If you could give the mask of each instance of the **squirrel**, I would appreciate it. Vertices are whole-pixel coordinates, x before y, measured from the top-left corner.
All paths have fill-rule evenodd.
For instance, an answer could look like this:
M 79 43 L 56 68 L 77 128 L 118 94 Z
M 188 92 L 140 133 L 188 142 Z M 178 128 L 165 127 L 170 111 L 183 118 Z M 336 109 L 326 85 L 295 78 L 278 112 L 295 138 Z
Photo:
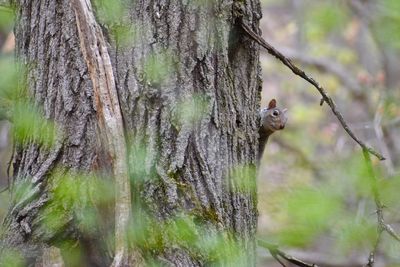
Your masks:
M 286 113 L 287 109 L 281 109 L 276 106 L 276 100 L 272 99 L 269 103 L 268 107 L 261 109 L 260 114 L 259 142 L 258 158 L 257 159 L 259 164 L 263 154 L 264 149 L 270 135 L 276 131 L 284 129 L 287 119 Z

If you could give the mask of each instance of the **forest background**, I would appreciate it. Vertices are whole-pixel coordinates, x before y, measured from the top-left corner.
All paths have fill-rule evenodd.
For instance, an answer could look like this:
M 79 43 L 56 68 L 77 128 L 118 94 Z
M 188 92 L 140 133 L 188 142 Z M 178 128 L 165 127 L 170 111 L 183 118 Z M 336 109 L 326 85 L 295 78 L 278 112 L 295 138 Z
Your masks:
M 347 135 L 326 105 L 321 107 L 319 94 L 311 85 L 298 77 L 265 51 L 261 52 L 263 75 L 262 107 L 272 98 L 276 98 L 280 106 L 288 108 L 289 121 L 284 131 L 275 134 L 270 138 L 262 163 L 258 180 L 259 238 L 278 244 L 282 250 L 305 260 L 327 266 L 361 266 L 367 263 L 369 254 L 375 245 L 377 234 L 376 208 L 368 179 L 368 171 L 358 145 Z M 400 1 L 394 0 L 371 1 L 365 0 L 333 1 L 299 0 L 262 0 L 263 18 L 260 26 L 263 38 L 317 79 L 333 98 L 353 131 L 363 140 L 386 156 L 385 162 L 373 158 L 373 166 L 379 181 L 378 186 L 385 213 L 385 220 L 395 229 L 400 229 L 400 140 Z M 0 8 L 0 89 L 10 83 L 14 77 L 9 67 L 9 60 L 13 53 L 13 15 L 8 10 Z M 12 149 L 11 124 L 6 120 L 0 120 L 0 188 L 6 188 L 8 184 L 7 167 Z M 377 266 L 400 266 L 400 242 L 387 234 L 383 234 L 376 253 Z M 259 266 L 279 266 L 267 250 L 259 248 Z M 8 191 L 0 193 L 0 221 L 4 217 L 8 206 Z

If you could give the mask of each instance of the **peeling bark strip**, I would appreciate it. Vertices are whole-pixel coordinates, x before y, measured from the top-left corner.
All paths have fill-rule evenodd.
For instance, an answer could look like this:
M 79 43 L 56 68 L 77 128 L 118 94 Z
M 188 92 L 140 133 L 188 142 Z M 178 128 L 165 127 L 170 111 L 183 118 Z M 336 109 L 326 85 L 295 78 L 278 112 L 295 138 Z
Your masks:
M 68 256 L 80 251 L 80 266 L 109 266 L 111 262 L 107 239 L 100 234 L 106 228 L 98 225 L 89 233 L 82 231 L 80 223 L 65 201 L 54 197 L 49 186 L 53 169 L 60 167 L 69 174 L 92 172 L 94 163 L 100 163 L 104 170 L 114 170 L 115 178 L 124 178 L 125 183 L 117 182 L 117 191 L 128 190 L 124 196 L 118 193 L 118 200 L 117 215 L 123 213 L 125 221 L 117 217 L 117 255 L 113 265 L 123 265 L 127 251 L 124 241 L 124 226 L 129 217 L 129 188 L 127 181 L 124 143 L 132 144 L 132 153 L 128 153 L 134 170 L 139 155 L 143 156 L 137 174 L 132 172 L 131 178 L 140 177 L 136 185 L 138 203 L 155 223 L 173 222 L 177 214 L 187 214 L 206 231 L 200 238 L 213 241 L 221 232 L 228 233 L 220 238 L 230 244 L 239 239 L 243 255 L 240 266 L 256 266 L 255 241 L 257 218 L 256 186 L 242 186 L 242 179 L 255 185 L 255 176 L 249 171 L 256 161 L 258 124 L 257 115 L 259 110 L 261 78 L 259 59 L 259 45 L 246 37 L 235 23 L 233 3 L 227 0 L 210 1 L 152 0 L 124 1 L 125 19 L 133 42 L 107 44 L 94 18 L 89 0 L 17 0 L 16 53 L 28 67 L 26 84 L 36 106 L 43 107 L 45 119 L 53 120 L 62 128 L 61 147 L 57 157 L 53 158 L 54 151 L 48 151 L 35 144 L 17 147 L 13 163 L 13 175 L 18 181 L 31 183 L 32 176 L 41 183 L 25 202 L 12 205 L 4 233 L 0 238 L 0 247 L 11 248 L 21 253 L 31 266 L 37 260 L 43 247 L 60 245 L 66 266 L 72 266 Z M 143 254 L 169 266 L 193 266 L 218 265 L 214 250 L 211 254 L 196 246 L 186 246 L 166 233 L 161 233 L 161 238 L 168 241 L 154 247 L 138 243 Z M 194 96 L 200 96 L 204 112 L 195 122 L 179 119 L 180 102 L 192 105 Z M 247 0 L 242 3 L 246 24 L 257 30 L 261 12 L 259 0 Z M 62 226 L 49 230 L 43 222 L 47 216 L 51 203 L 65 215 Z M 153 62 L 164 67 L 158 76 L 158 68 L 152 69 Z M 124 119 L 123 131 L 119 106 Z M 113 64 L 111 70 L 109 54 Z
M 129 259 L 126 237 L 128 224 L 131 214 L 131 196 L 128 172 L 126 147 L 122 117 L 119 104 L 111 62 L 107 49 L 107 45 L 101 30 L 94 17 L 90 1 L 86 0 L 73 0 L 72 4 L 76 17 L 81 47 L 93 85 L 95 101 L 95 107 L 97 111 L 98 124 L 99 130 L 109 154 L 110 158 L 116 185 L 116 206 L 115 214 L 116 218 L 115 227 L 115 256 L 112 266 L 122 266 L 128 264 L 128 257 Z
M 69 0 L 15 0 L 16 20 L 14 33 L 16 38 L 16 54 L 20 62 L 27 67 L 20 81 L 22 86 L 26 87 L 31 103 L 41 111 L 44 118 L 55 122 L 59 129 L 54 147 L 46 148 L 37 143 L 16 144 L 12 164 L 11 176 L 15 185 L 30 185 L 29 190 L 20 197 L 18 193 L 20 186 L 12 186 L 11 191 L 11 203 L 7 217 L 1 226 L 0 243 L 0 264 L 9 249 L 21 253 L 27 265 L 33 265 L 41 254 L 43 247 L 54 245 L 60 234 L 68 233 L 68 238 L 81 237 L 78 245 L 85 253 L 85 262 L 92 266 L 110 262 L 103 237 L 95 233 L 97 255 L 92 255 L 86 241 L 92 237 L 79 231 L 75 225 L 71 210 L 64 210 L 66 216 L 59 228 L 51 230 L 42 223 L 45 219 L 43 213 L 55 199 L 51 197 L 49 185 L 53 171 L 60 167 L 71 174 L 77 171 L 85 173 L 89 172 L 97 153 L 98 134 L 96 132 L 96 115 L 93 105 L 93 90 L 86 64 L 79 48 L 79 42 L 75 16 Z M 99 229 L 94 225 L 93 232 L 98 233 Z

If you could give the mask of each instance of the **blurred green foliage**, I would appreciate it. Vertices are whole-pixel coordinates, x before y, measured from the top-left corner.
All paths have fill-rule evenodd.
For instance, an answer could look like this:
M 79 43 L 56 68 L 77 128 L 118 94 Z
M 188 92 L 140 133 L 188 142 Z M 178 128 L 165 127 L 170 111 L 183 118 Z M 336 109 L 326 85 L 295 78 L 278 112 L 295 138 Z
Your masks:
M 376 241 L 377 235 L 377 227 L 376 222 L 367 217 L 355 218 L 348 216 L 345 220 L 342 216 L 338 222 L 338 227 L 333 230 L 334 234 L 338 235 L 337 244 L 342 254 L 349 254 L 356 251 L 367 251 L 374 247 Z
M 135 184 L 138 182 L 144 182 L 157 175 L 149 175 L 149 172 L 151 172 L 151 161 L 158 156 L 153 151 L 149 151 L 148 146 L 146 146 L 144 136 L 140 135 L 136 135 L 130 140 L 134 140 L 129 146 L 129 167 L 131 183 Z
M 286 98 L 290 116 L 288 129 L 282 134 L 281 143 L 289 143 L 288 151 L 270 141 L 268 163 L 280 170 L 268 173 L 284 176 L 281 181 L 269 184 L 266 195 L 261 195 L 260 211 L 268 214 L 276 227 L 269 232 L 260 234 L 287 246 L 313 247 L 325 236 L 334 239 L 334 249 L 346 256 L 356 250 L 371 249 L 376 238 L 376 216 L 372 189 L 375 185 L 371 180 L 361 153 L 349 151 L 334 154 L 338 146 L 336 126 L 318 106 L 318 97 L 309 93 L 309 88 L 299 82 L 288 79 L 288 72 L 284 72 L 284 77 L 278 88 L 288 96 L 301 92 L 292 99 Z M 163 265 L 153 256 L 174 244 L 194 253 L 193 257 L 208 261 L 209 266 L 243 266 L 244 256 L 241 241 L 235 240 L 229 231 L 223 231 L 198 220 L 193 214 L 179 214 L 172 218 L 163 220 L 152 217 L 143 208 L 135 211 L 136 219 L 130 228 L 129 239 L 148 253 L 149 266 Z M 49 239 L 72 220 L 76 220 L 82 233 L 93 234 L 104 217 L 97 208 L 104 212 L 114 201 L 114 183 L 105 177 L 72 172 L 62 169 L 58 169 L 52 173 L 49 185 L 52 199 L 41 212 L 40 222 L 43 231 Z M 14 59 L 1 55 L 0 63 L 0 116 L 11 121 L 16 142 L 34 142 L 48 147 L 53 145 L 57 130 L 55 124 L 43 116 L 41 110 L 31 102 L 23 82 L 24 69 Z M 333 56 L 339 62 L 349 67 L 345 70 L 361 69 L 361 66 L 348 66 L 357 64 L 358 56 L 350 47 L 337 47 L 343 40 L 329 42 L 333 36 L 342 38 L 354 18 L 344 1 L 307 1 L 308 8 L 304 14 L 305 25 L 300 25 L 304 40 L 314 45 L 309 50 L 320 56 Z M 378 40 L 386 46 L 396 49 L 400 48 L 400 7 L 400 0 L 383 0 L 378 3 L 377 15 L 371 23 Z M 146 31 L 133 25 L 123 25 L 128 12 L 121 1 L 97 0 L 96 5 L 99 17 L 123 45 L 133 44 L 137 31 Z M 182 98 L 174 108 L 171 122 L 178 131 L 183 127 L 195 127 L 210 113 L 210 104 L 206 95 L 193 94 Z M 151 86 L 162 86 L 174 68 L 175 57 L 171 51 L 167 50 L 151 54 L 142 61 L 144 81 Z M 145 137 L 137 136 L 130 148 L 130 167 L 132 182 L 149 182 L 152 161 L 158 156 L 146 146 Z M 388 206 L 388 211 L 398 209 L 400 201 L 398 191 L 400 184 L 400 175 L 395 175 L 385 180 L 385 172 L 374 162 L 375 170 L 379 179 L 377 185 L 384 204 Z M 253 192 L 256 188 L 253 179 L 256 171 L 254 166 L 240 165 L 231 170 L 227 180 L 233 184 L 234 193 Z M 396 92 L 392 92 L 384 101 L 384 115 L 391 120 L 397 118 L 400 114 Z M 336 96 L 343 92 L 339 78 L 320 74 L 320 78 L 332 94 Z M 24 201 L 33 189 L 30 183 L 16 183 L 15 192 L 15 202 Z M 399 244 L 388 238 L 382 245 L 390 256 L 399 260 Z M 0 11 L 0 30 L 7 31 L 11 29 L 12 13 Z M 4 261 L 9 266 L 22 266 L 22 260 L 19 254 L 9 250 Z M 81 251 L 71 249 L 70 257 L 78 265 L 82 256 Z M 283 73 L 282 68 L 263 62 L 269 73 L 275 68 Z M 102 232 L 112 244 L 112 228 Z M 266 4 L 276 5 L 287 1 L 265 0 Z M 195 4 L 210 4 L 208 0 L 198 0 Z M 208 41 L 207 30 L 202 33 Z M 74 247 L 67 242 L 61 246 Z M 340 99 L 345 99 L 351 94 L 347 94 Z M 297 27 L 286 27 L 292 30 Z
M 341 29 L 347 23 L 348 19 L 348 15 L 344 6 L 341 1 L 312 1 L 308 0 L 313 7 L 305 10 L 305 15 L 307 18 L 305 25 L 305 31 L 306 35 L 310 41 L 317 40 L 321 40 L 334 31 Z
M 137 33 L 137 31 L 145 31 L 145 29 L 141 29 L 137 28 L 135 24 L 133 24 L 128 20 L 129 16 L 128 11 L 122 0 L 95 0 L 94 3 L 98 16 L 97 17 L 100 23 L 107 28 L 108 32 L 113 39 L 117 42 L 119 48 L 130 47 L 135 41 L 135 36 L 141 33 Z
M 0 264 L 1 267 L 21 267 L 26 266 L 25 262 L 24 262 L 23 258 L 20 253 L 14 250 L 9 249 L 5 248 L 4 252 L 3 250 L 2 258 Z
M 206 95 L 200 94 L 193 94 L 186 97 L 182 97 L 182 99 L 174 105 L 172 115 L 171 122 L 176 129 L 180 130 L 184 126 L 195 127 L 199 123 L 200 123 L 202 119 L 206 117 L 210 112 L 211 107 L 210 106 L 209 99 Z
M 164 51 L 160 52 L 155 52 L 150 54 L 145 58 L 144 63 L 144 78 L 147 83 L 152 86 L 162 86 L 163 82 L 167 80 L 169 74 L 173 72 L 174 64 L 174 57 L 171 51 Z
M 247 165 L 240 165 L 233 168 L 230 173 L 231 174 L 226 177 L 228 178 L 226 182 L 227 184 L 232 183 L 232 189 L 234 192 L 241 193 L 239 192 L 246 193 L 253 193 L 257 190 L 255 178 L 256 176 L 256 168 L 253 164 L 253 166 Z
M 72 219 L 76 220 L 78 226 L 83 233 L 92 234 L 96 230 L 101 219 L 98 208 L 111 206 L 114 201 L 114 186 L 112 180 L 103 178 L 99 176 L 78 173 L 74 174 L 61 169 L 56 169 L 52 174 L 49 185 L 52 197 L 51 200 L 41 212 L 42 224 L 42 231 L 46 233 L 50 236 L 58 232 L 69 223 Z M 108 211 L 104 208 L 104 212 Z
M 12 8 L 10 7 L 6 7 L 0 6 L 0 32 L 7 32 L 11 31 L 14 25 L 14 12 Z
M 391 224 L 399 232 L 399 218 L 400 196 L 398 192 L 400 177 L 398 140 L 399 136 L 400 98 L 400 81 L 396 72 L 400 58 L 399 33 L 400 1 L 393 0 L 373 1 L 319 1 L 313 0 L 285 1 L 263 0 L 265 22 L 260 24 L 266 40 L 274 44 L 278 50 L 292 52 L 295 63 L 318 81 L 334 99 L 345 119 L 357 136 L 379 151 L 389 155 L 391 163 L 379 161 L 373 158 L 372 162 L 377 181 L 372 180 L 360 149 L 345 133 L 327 106 L 319 107 L 320 96 L 311 86 L 295 76 L 265 53 L 262 62 L 265 80 L 262 105 L 266 106 L 270 98 L 277 98 L 281 106 L 288 108 L 288 122 L 284 131 L 273 135 L 268 144 L 259 178 L 259 236 L 267 241 L 275 241 L 283 247 L 301 247 L 302 251 L 312 251 L 324 256 L 327 264 L 345 264 L 358 257 L 366 258 L 375 245 L 377 234 L 377 221 L 374 189 L 378 190 L 382 203 L 386 206 L 383 210 L 386 222 Z M 397 241 L 383 233 L 378 249 L 379 253 L 375 260 L 385 262 L 390 266 L 396 266 L 400 263 L 398 253 L 392 252 L 399 246 Z M 349 81 L 358 85 L 357 89 L 347 87 Z M 341 67 L 340 74 L 334 72 L 336 67 Z M 380 126 L 384 134 L 379 136 Z M 314 59 L 325 63 L 320 65 Z
M 25 94 L 24 90 L 17 86 L 20 80 L 20 75 L 17 70 L 17 65 L 14 58 L 10 56 L 4 56 L 0 55 L 0 73 L 3 75 L 0 75 L 0 119 L 3 119 L 11 117 L 11 110 L 16 101 L 24 97 Z
M 207 266 L 244 266 L 245 256 L 239 240 L 227 231 L 222 231 L 215 228 L 215 226 L 199 223 L 194 216 L 182 213 L 166 220 L 161 221 L 146 214 L 142 210 L 135 213 L 138 219 L 130 229 L 130 238 L 138 247 L 143 249 L 143 251 L 150 262 L 155 260 L 154 256 L 161 252 L 176 246 L 180 247 L 191 253 L 191 256 L 207 263 Z
M 13 201 L 15 202 L 13 203 L 19 203 L 30 199 L 30 196 L 31 198 L 33 194 L 31 193 L 33 190 L 32 184 L 27 181 L 21 181 L 15 184 Z
M 376 22 L 373 24 L 375 33 L 383 44 L 386 46 L 395 48 L 400 50 L 400 34 L 398 34 L 400 31 L 400 1 L 394 0 L 383 0 L 378 2 L 378 16 Z
M 294 189 L 287 197 L 283 207 L 286 208 L 290 218 L 287 219 L 291 222 L 282 231 L 279 236 L 282 243 L 290 245 L 307 245 L 318 235 L 327 230 L 331 224 L 335 223 L 335 219 L 337 218 L 341 205 L 341 200 L 333 195 L 329 194 L 328 190 L 318 190 L 314 188 L 303 188 L 299 187 Z
M 55 124 L 50 121 L 45 119 L 39 110 L 32 105 L 31 103 L 23 101 L 19 101 L 14 104 L 12 111 L 11 109 L 12 115 L 11 120 L 13 124 L 13 129 L 14 137 L 16 142 L 25 143 L 32 142 L 41 144 L 47 147 L 51 147 L 54 143 L 56 137 L 55 128 Z
M 0 57 L 0 72 L 5 75 L 0 75 L 0 116 L 11 121 L 13 126 L 12 128 L 15 141 L 19 143 L 30 142 L 40 143 L 48 147 L 54 144 L 55 136 L 55 124 L 44 118 L 40 110 L 30 101 L 23 82 L 24 68 L 9 56 Z
M 127 10 L 123 4 L 123 1 L 119 0 L 95 0 L 94 2 L 97 8 L 98 16 L 100 20 L 104 23 L 108 25 L 119 24 L 123 21 L 120 21 L 123 19 L 126 14 Z

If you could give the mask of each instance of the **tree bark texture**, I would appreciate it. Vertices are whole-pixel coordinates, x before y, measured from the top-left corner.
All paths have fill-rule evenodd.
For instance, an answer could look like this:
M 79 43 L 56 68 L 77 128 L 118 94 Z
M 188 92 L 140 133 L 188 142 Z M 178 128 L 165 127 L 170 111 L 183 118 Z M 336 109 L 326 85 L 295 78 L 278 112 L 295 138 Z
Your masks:
M 77 5 L 86 1 L 50 0 L 19 0 L 15 27 L 17 55 L 28 66 L 27 81 L 28 90 L 35 104 L 41 108 L 45 118 L 57 122 L 60 134 L 51 150 L 34 143 L 16 146 L 13 159 L 14 184 L 26 180 L 33 186 L 23 199 L 14 200 L 3 226 L 4 230 L 0 248 L 11 247 L 20 250 L 29 262 L 33 262 L 41 255 L 42 247 L 66 240 L 76 243 L 86 256 L 86 266 L 108 266 L 112 260 L 101 234 L 101 227 L 94 230 L 95 234 L 87 236 L 76 227 L 80 222 L 65 210 L 63 227 L 58 231 L 46 231 L 41 225 L 43 219 L 41 211 L 53 199 L 48 186 L 52 172 L 61 166 L 64 172 L 101 172 L 116 176 L 124 176 L 115 172 L 116 156 L 110 155 L 110 142 L 127 144 L 129 174 L 131 181 L 134 207 L 137 201 L 145 211 L 159 222 L 163 222 L 183 212 L 192 214 L 208 227 L 209 231 L 225 231 L 231 233 L 230 237 L 241 242 L 248 266 L 255 265 L 255 238 L 257 219 L 255 186 L 243 188 L 232 176 L 239 171 L 244 178 L 249 167 L 255 166 L 257 153 L 258 123 L 257 119 L 261 87 L 258 45 L 248 39 L 235 23 L 235 2 L 223 0 L 215 1 L 140 0 L 123 3 L 127 13 L 121 19 L 130 34 L 128 41 L 122 41 L 112 35 L 116 25 L 102 25 L 98 20 L 88 28 L 105 31 L 96 36 L 107 36 L 108 42 L 101 52 L 110 58 L 113 80 L 105 75 L 103 88 L 115 88 L 118 95 L 112 111 L 121 112 L 124 130 L 107 138 L 100 114 L 105 111 L 97 104 L 99 94 L 96 90 L 96 82 L 102 79 L 98 71 L 91 71 L 92 63 L 87 58 L 96 45 L 101 48 L 101 40 L 85 47 L 82 32 L 82 21 L 89 18 L 77 15 Z M 206 259 L 198 257 L 187 248 L 172 245 L 153 252 L 143 250 L 170 266 L 200 266 L 207 263 Z M 258 0 L 246 0 L 243 4 L 244 21 L 256 31 L 262 14 Z M 182 119 L 182 103 L 192 103 L 197 97 L 203 100 L 202 116 L 194 121 Z M 156 76 L 148 66 L 153 64 L 159 69 Z M 134 228 L 137 213 L 133 210 L 132 224 Z M 255 184 L 255 175 L 251 175 L 250 183 Z M 117 135 L 124 140 L 114 141 Z

